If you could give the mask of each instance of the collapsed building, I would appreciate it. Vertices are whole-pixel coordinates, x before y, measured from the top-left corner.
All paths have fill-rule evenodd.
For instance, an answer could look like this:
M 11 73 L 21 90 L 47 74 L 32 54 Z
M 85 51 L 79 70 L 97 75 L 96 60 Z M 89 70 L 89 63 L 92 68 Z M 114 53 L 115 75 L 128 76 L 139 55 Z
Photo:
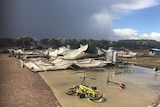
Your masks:
M 15 56 L 20 59 L 21 66 L 24 67 L 24 66 L 34 72 L 45 71 L 50 71 L 66 69 L 71 68 L 87 68 L 104 67 L 108 65 L 115 64 L 118 62 L 118 55 L 117 51 L 113 50 L 113 47 L 111 47 L 107 50 L 98 48 L 99 47 L 91 47 L 87 44 L 85 45 L 79 45 L 81 46 L 77 49 L 70 49 L 65 47 L 61 47 L 57 49 L 53 49 L 39 50 L 30 51 L 14 50 L 10 50 L 10 56 Z

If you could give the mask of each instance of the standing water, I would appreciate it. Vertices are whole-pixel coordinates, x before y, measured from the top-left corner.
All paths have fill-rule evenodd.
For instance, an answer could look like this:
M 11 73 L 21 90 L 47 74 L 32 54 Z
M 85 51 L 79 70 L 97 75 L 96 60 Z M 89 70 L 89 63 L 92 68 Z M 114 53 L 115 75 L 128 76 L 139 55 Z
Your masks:
M 49 72 L 44 72 L 40 73 L 43 78 L 47 83 L 53 91 L 56 97 L 63 107 L 115 107 L 157 107 L 155 106 L 149 106 L 147 105 L 152 105 L 152 101 L 156 101 L 158 96 L 160 95 L 160 71 L 154 72 L 154 70 L 136 66 L 128 66 L 130 67 L 122 68 L 103 68 L 85 69 L 69 70 Z M 64 94 L 65 90 L 70 87 L 72 87 L 79 84 L 81 81 L 80 77 L 83 77 L 81 76 L 86 76 L 86 84 L 92 86 L 96 86 L 98 90 L 100 90 L 103 94 L 103 98 L 107 99 L 106 100 L 106 101 L 100 103 L 96 103 L 88 101 L 87 98 L 81 99 L 80 99 L 76 96 L 69 96 Z M 123 83 L 127 86 L 126 87 L 125 89 L 120 89 L 117 84 L 113 84 L 116 83 Z M 107 76 L 109 80 L 110 81 L 112 81 L 107 84 Z

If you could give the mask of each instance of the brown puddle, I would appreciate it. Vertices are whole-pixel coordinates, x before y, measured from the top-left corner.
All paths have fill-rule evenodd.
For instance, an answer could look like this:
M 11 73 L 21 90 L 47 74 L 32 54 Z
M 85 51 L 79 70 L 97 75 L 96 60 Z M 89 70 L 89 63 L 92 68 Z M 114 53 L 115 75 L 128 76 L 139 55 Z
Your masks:
M 68 70 L 58 71 L 48 72 L 44 72 L 40 73 L 40 74 L 50 87 L 53 91 L 59 102 L 61 103 L 63 107 L 96 107 L 147 107 L 152 104 L 152 102 L 157 100 L 157 98 L 160 94 L 160 71 L 154 74 L 154 70 L 136 66 L 130 66 L 126 68 L 102 68 L 90 69 Z M 98 90 L 99 90 L 103 93 L 103 97 L 107 100 L 101 103 L 96 103 L 88 101 L 88 99 L 80 99 L 76 96 L 69 96 L 64 93 L 67 88 L 80 84 L 79 83 L 83 80 L 79 77 L 83 77 L 81 76 L 86 76 L 86 84 L 92 86 L 96 86 Z M 119 86 L 113 83 L 109 83 L 107 86 L 107 81 L 108 73 L 109 71 L 109 81 L 115 82 L 117 83 L 122 82 L 126 85 L 126 89 L 120 89 Z
M 156 74 L 153 69 L 151 69 L 135 66 L 128 66 L 130 67 L 122 68 L 106 68 L 100 69 L 102 68 L 96 69 L 80 70 L 72 71 L 68 71 L 69 73 L 74 74 L 82 74 L 80 75 L 85 76 L 89 79 L 86 79 L 86 83 L 96 85 L 103 93 L 107 100 L 107 105 L 110 107 L 146 107 L 146 106 L 151 104 L 153 102 L 152 101 L 156 100 L 157 96 L 160 95 L 160 72 L 159 70 Z M 108 71 L 109 73 L 109 80 L 117 83 L 122 82 L 126 85 L 126 89 L 119 89 L 119 86 L 113 83 L 109 83 L 107 86 L 107 81 Z

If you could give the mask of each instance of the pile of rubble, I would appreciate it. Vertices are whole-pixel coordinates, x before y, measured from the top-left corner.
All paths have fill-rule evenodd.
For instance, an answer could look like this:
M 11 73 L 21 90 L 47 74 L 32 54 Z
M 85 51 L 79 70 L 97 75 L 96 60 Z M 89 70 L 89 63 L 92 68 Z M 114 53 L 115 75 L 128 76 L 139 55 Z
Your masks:
M 65 47 L 61 47 L 58 49 L 49 49 L 43 50 L 25 51 L 20 49 L 16 50 L 11 49 L 9 50 L 10 54 L 9 57 L 14 56 L 20 59 L 20 62 L 22 67 L 26 66 L 29 69 L 34 72 L 45 71 L 49 71 L 66 69 L 71 68 L 88 68 L 99 67 L 103 67 L 107 65 L 112 63 L 112 61 L 110 60 L 106 60 L 105 57 L 103 59 L 97 58 L 105 54 L 106 53 L 98 48 L 90 48 L 88 44 L 84 45 L 81 45 L 80 48 L 76 49 L 70 49 Z M 107 57 L 107 58 L 112 59 L 114 58 Z M 108 55 L 110 55 L 109 53 Z
M 148 107 L 160 107 L 160 94 L 157 99 L 154 101 L 153 101 L 151 105 L 148 105 Z

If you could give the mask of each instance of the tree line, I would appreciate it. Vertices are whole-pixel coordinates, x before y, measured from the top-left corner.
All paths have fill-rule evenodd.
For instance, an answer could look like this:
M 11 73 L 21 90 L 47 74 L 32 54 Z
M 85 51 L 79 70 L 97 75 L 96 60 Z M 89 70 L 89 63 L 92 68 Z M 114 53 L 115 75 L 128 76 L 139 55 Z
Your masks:
M 80 47 L 80 44 L 85 45 L 85 44 L 89 44 L 89 46 L 97 47 L 105 49 L 108 49 L 109 47 L 113 47 L 117 49 L 125 48 L 133 50 L 143 50 L 153 48 L 160 48 L 160 42 L 153 40 L 144 40 L 146 39 L 138 40 L 123 40 L 113 41 L 107 40 L 101 39 L 103 40 L 86 39 L 61 39 L 49 38 L 45 38 L 38 40 L 38 41 L 28 36 L 22 36 L 24 37 L 14 38 L 0 38 L 0 48 L 8 48 L 15 47 L 28 48 L 32 47 L 41 49 L 45 48 L 49 48 L 50 47 L 55 49 L 58 48 L 62 46 L 70 46 L 71 49 L 74 49 Z

